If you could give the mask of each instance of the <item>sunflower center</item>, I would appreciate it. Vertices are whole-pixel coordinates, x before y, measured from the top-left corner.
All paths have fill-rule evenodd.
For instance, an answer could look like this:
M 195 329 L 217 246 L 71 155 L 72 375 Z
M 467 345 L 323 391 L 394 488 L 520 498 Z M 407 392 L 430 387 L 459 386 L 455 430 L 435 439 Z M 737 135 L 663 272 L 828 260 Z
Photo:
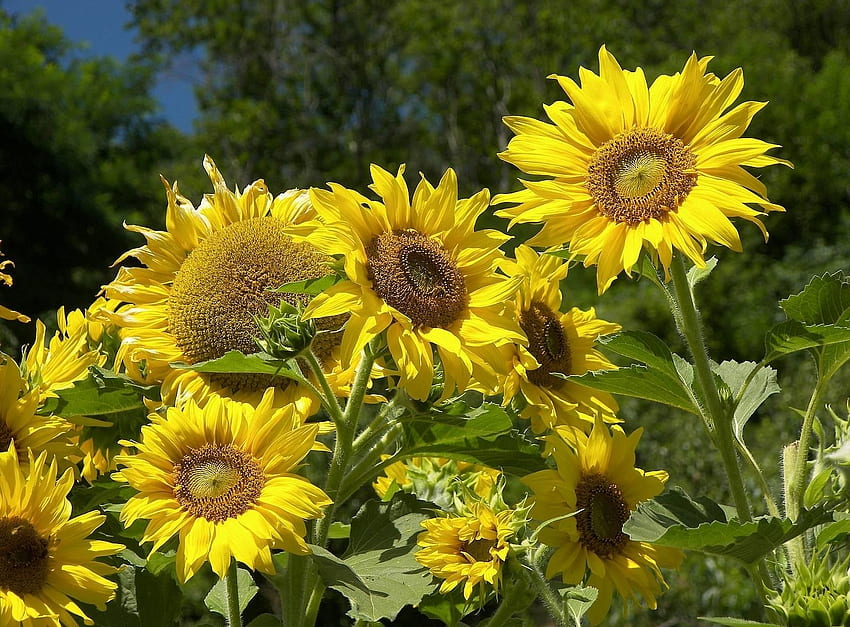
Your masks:
M 168 303 L 169 309 L 168 328 L 187 362 L 194 363 L 219 358 L 232 349 L 248 354 L 259 351 L 254 339 L 260 336 L 254 317 L 268 315 L 268 304 L 279 305 L 283 299 L 295 304 L 297 296 L 267 291 L 287 283 L 326 275 L 329 258 L 309 244 L 296 242 L 283 232 L 284 224 L 276 218 L 269 216 L 234 223 L 212 234 L 195 248 L 186 259 L 175 277 Z M 211 381 L 238 391 L 243 389 L 260 390 L 272 385 L 284 385 L 287 380 L 263 375 L 216 375 L 202 375 Z
M 37 532 L 29 521 L 19 517 L 0 518 L 0 590 L 13 592 L 18 595 L 39 593 L 46 581 L 49 570 L 49 542 Z
M 202 517 L 210 521 L 217 522 L 236 517 L 246 511 L 258 500 L 265 482 L 263 471 L 253 456 L 228 444 L 206 444 L 199 448 L 193 448 L 174 466 L 173 473 L 175 498 L 187 512 L 196 517 Z
M 492 560 L 490 550 L 496 546 L 496 541 L 480 538 L 467 542 L 463 542 L 460 548 L 461 552 L 470 563 L 481 562 L 487 562 Z
M 679 207 L 696 183 L 698 175 L 695 169 L 696 158 L 680 139 L 653 128 L 639 128 L 621 133 L 598 148 L 589 165 L 586 185 L 600 213 L 617 223 L 626 223 L 632 226 L 651 219 L 658 219 Z
M 622 528 L 629 516 L 629 508 L 619 487 L 602 474 L 595 474 L 582 477 L 576 488 L 576 505 L 581 511 L 575 516 L 581 543 L 589 550 L 602 557 L 609 557 L 620 552 L 628 541 L 628 536 L 622 532 Z
M 463 275 L 447 251 L 441 244 L 414 230 L 409 229 L 403 231 L 387 232 L 375 237 L 366 248 L 368 263 L 369 277 L 378 296 L 388 304 L 409 317 L 414 325 L 428 327 L 447 327 L 457 320 L 467 307 L 468 296 Z
M 569 374 L 571 367 L 571 357 L 568 343 L 562 326 L 558 318 L 547 305 L 539 301 L 533 301 L 527 309 L 521 313 L 519 322 L 529 341 L 529 350 L 541 367 L 527 372 L 529 380 L 535 385 L 543 387 L 559 387 L 564 381 L 550 373 L 555 372 Z

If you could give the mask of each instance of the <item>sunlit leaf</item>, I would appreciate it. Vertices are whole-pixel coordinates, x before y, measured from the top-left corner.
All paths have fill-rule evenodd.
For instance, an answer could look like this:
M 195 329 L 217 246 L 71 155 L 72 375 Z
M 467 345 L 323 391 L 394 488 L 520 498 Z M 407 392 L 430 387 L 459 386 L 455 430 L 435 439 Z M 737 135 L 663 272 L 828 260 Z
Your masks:
M 227 580 L 223 578 L 215 583 L 207 595 L 204 600 L 205 605 L 212 611 L 220 614 L 225 617 L 229 616 L 227 589 Z M 256 594 L 258 590 L 250 573 L 246 570 L 242 568 L 237 568 L 237 593 L 240 613 L 244 612 L 250 602 Z
M 780 306 L 789 318 L 810 325 L 835 324 L 850 306 L 850 280 L 841 272 L 835 272 L 813 277 L 809 284 L 799 293 L 780 301 Z

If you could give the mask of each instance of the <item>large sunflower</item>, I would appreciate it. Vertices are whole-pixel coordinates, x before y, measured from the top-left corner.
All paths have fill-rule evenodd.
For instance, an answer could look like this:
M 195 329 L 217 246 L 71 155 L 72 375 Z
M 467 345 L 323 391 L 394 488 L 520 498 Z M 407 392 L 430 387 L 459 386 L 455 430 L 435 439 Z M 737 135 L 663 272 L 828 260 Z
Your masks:
M 565 313 L 559 312 L 563 298 L 558 284 L 567 274 L 567 264 L 555 256 L 538 254 L 528 246 L 520 245 L 515 251 L 516 262 L 510 272 L 525 279 L 516 297 L 516 313 L 522 329 L 528 337 L 528 346 L 510 345 L 499 348 L 500 358 L 514 365 L 503 382 L 504 401 L 508 402 L 520 391 L 527 403 L 520 415 L 531 420 L 533 430 L 538 433 L 557 425 L 570 425 L 589 430 L 598 414 L 608 422 L 616 422 L 617 403 L 611 395 L 563 379 L 552 374 L 579 375 L 591 371 L 617 368 L 594 348 L 597 338 L 619 331 L 621 326 L 597 318 L 593 308 L 586 311 L 573 307 Z
M 557 465 L 557 470 L 544 470 L 527 476 L 522 480 L 534 491 L 534 503 L 531 514 L 538 521 L 550 521 L 538 534 L 542 542 L 556 549 L 549 562 L 545 575 L 550 578 L 561 573 L 564 582 L 574 586 L 582 581 L 600 591 L 588 614 L 591 624 L 598 624 L 607 613 L 615 590 L 623 599 L 635 601 L 641 596 L 650 608 L 656 609 L 656 598 L 666 586 L 659 567 L 678 567 L 683 557 L 681 551 L 633 541 L 622 531 L 623 525 L 639 502 L 652 498 L 661 492 L 668 477 L 665 471 L 644 471 L 634 467 L 636 446 L 643 432 L 640 428 L 627 437 L 619 426 L 608 427 L 598 417 L 589 435 L 576 428 L 560 426 L 546 439 Z
M 517 324 L 503 311 L 518 283 L 494 272 L 503 256 L 498 247 L 508 237 L 493 230 L 474 231 L 475 220 L 488 207 L 489 195 L 486 189 L 467 199 L 458 199 L 455 172 L 449 168 L 436 188 L 423 178 L 410 198 L 401 167 L 395 176 L 373 164 L 371 187 L 384 202 L 372 201 L 358 193 L 333 183 L 330 191 L 311 189 L 311 199 L 321 221 L 295 227 L 293 231 L 328 255 L 343 255 L 347 278 L 313 299 L 304 316 L 331 316 L 351 312 L 341 343 L 342 366 L 350 366 L 368 340 L 385 331 L 389 350 L 397 368 L 401 384 L 413 398 L 424 399 L 429 394 L 434 371 L 433 348 L 437 349 L 445 374 L 444 394 L 468 388 L 474 369 L 488 370 L 479 353 L 486 345 L 525 341 Z
M 37 414 L 40 398 L 37 390 L 30 391 L 16 363 L 6 355 L 0 353 L 0 451 L 6 451 L 12 443 L 24 463 L 27 458 L 27 448 L 36 454 L 47 453 L 50 459 L 56 458 L 61 466 L 65 467 L 71 464 L 73 459 L 79 459 L 79 450 L 73 443 L 74 426 L 67 421 L 55 416 L 42 416 Z
M 0 305 L 0 319 L 18 321 L 26 323 L 30 321 L 30 317 Z M 6 260 L 1 262 L 0 263 L 0 283 L 10 287 L 13 283 L 11 275 L 2 271 L 11 266 L 15 266 L 11 260 Z M 0 252 L 0 256 L 4 255 Z
M 295 472 L 299 463 L 314 445 L 318 425 L 302 425 L 292 405 L 274 410 L 274 390 L 268 389 L 257 406 L 213 396 L 202 409 L 191 400 L 179 408 L 169 408 L 164 419 L 152 413 L 153 423 L 142 428 L 141 443 L 121 442 L 138 450 L 137 454 L 118 456 L 115 461 L 124 468 L 112 476 L 140 491 L 122 508 L 121 519 L 128 526 L 138 519 L 149 519 L 142 542 L 153 541 L 153 552 L 176 533 L 180 534 L 176 565 L 179 578 L 185 582 L 208 560 L 218 577 L 223 577 L 233 557 L 253 569 L 274 573 L 270 550 L 278 547 L 297 554 L 307 554 L 305 519 L 321 518 L 322 508 L 331 502 L 325 493 Z
M 284 284 L 327 275 L 329 258 L 307 242 L 295 242 L 287 233 L 287 227 L 313 216 L 306 194 L 295 190 L 273 197 L 262 180 L 256 181 L 242 192 L 230 191 L 211 158 L 203 161 L 215 191 L 205 196 L 197 209 L 174 187 L 165 184 L 167 196 L 166 232 L 135 226 L 126 227 L 145 236 L 147 244 L 124 254 L 116 263 L 133 256 L 146 267 L 121 267 L 115 280 L 104 288 L 106 297 L 129 304 L 113 313 L 102 314 L 121 328 L 122 343 L 117 356 L 131 375 L 148 382 L 162 382 L 163 401 L 170 404 L 190 398 L 201 404 L 212 393 L 256 404 L 270 385 L 277 389 L 277 404 L 296 403 L 306 413 L 315 403 L 304 388 L 285 379 L 259 375 L 204 374 L 170 367 L 175 362 L 195 363 L 223 356 L 227 351 L 238 350 L 247 354 L 260 351 L 254 340 L 260 335 L 254 316 L 267 316 L 269 304 L 279 304 L 281 298 L 296 299 L 270 291 Z
M 468 600 L 477 588 L 483 597 L 486 593 L 485 582 L 498 592 L 500 584 L 502 567 L 509 553 L 509 539 L 515 533 L 514 514 L 510 509 L 496 513 L 482 503 L 473 503 L 465 515 L 452 515 L 425 520 L 421 524 L 427 530 L 419 534 L 417 544 L 423 548 L 415 554 L 415 559 L 430 570 L 434 576 L 443 580 L 439 589 L 440 593 L 447 593 L 463 582 L 463 597 Z
M 112 555 L 125 548 L 120 544 L 88 539 L 89 535 L 103 523 L 105 516 L 92 511 L 71 519 L 71 505 L 66 496 L 74 484 L 74 476 L 69 468 L 58 479 L 56 462 L 47 463 L 47 456 L 44 452 L 36 458 L 29 454 L 28 463 L 20 465 L 15 449 L 11 446 L 6 452 L 0 453 L 0 624 L 5 626 L 20 625 L 24 627 L 49 626 L 77 626 L 77 616 L 90 626 L 93 622 L 78 605 L 77 601 L 104 609 L 105 604 L 113 595 L 117 585 L 103 576 L 116 572 L 114 568 L 94 560 L 100 557 Z
M 600 75 L 580 67 L 581 87 L 569 78 L 553 75 L 573 103 L 560 101 L 544 108 L 554 125 L 523 117 L 506 117 L 505 122 L 516 134 L 500 157 L 527 173 L 553 178 L 541 181 L 523 181 L 524 190 L 496 197 L 493 202 L 513 202 L 519 205 L 497 212 L 516 223 L 542 222 L 545 226 L 529 243 L 544 246 L 568 245 L 572 255 L 583 256 L 585 267 L 597 263 L 597 288 L 602 294 L 622 270 L 629 274 L 645 245 L 656 255 L 667 273 L 675 248 L 703 267 L 706 244 L 712 241 L 740 252 L 742 243 L 729 218 L 738 217 L 755 223 L 768 238 L 759 216 L 783 208 L 767 201 L 765 186 L 740 166 L 759 167 L 788 162 L 765 154 L 776 145 L 742 136 L 753 117 L 766 103 L 745 102 L 727 111 L 743 88 L 743 72 L 738 68 L 722 80 L 705 70 L 711 57 L 690 56 L 681 73 L 660 76 L 648 89 L 642 69 L 624 71 L 603 45 L 599 52 Z M 763 212 L 747 205 L 761 206 Z

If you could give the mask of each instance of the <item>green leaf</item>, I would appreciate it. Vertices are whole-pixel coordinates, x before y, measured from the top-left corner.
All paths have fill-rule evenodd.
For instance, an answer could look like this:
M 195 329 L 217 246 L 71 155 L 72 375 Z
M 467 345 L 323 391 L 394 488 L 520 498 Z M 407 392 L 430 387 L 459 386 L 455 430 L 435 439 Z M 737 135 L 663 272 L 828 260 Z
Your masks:
M 705 267 L 701 268 L 695 265 L 690 268 L 687 272 L 687 281 L 691 288 L 692 289 L 700 282 L 707 278 L 715 268 L 718 262 L 717 257 L 712 257 L 705 261 Z
M 273 292 L 295 294 L 305 294 L 315 296 L 323 292 L 335 284 L 342 280 L 342 276 L 335 274 L 330 274 L 320 277 L 287 283 L 275 289 L 268 290 Z
M 768 397 L 781 391 L 777 381 L 777 375 L 774 369 L 766 366 L 760 367 L 753 362 L 743 362 L 725 361 L 719 364 L 713 365 L 712 370 L 728 387 L 733 399 L 739 399 L 735 404 L 733 418 L 733 425 L 735 434 L 739 441 L 743 443 L 743 428 L 748 420 Z
M 52 413 L 68 419 L 78 416 L 102 416 L 108 419 L 110 414 L 116 414 L 121 412 L 142 410 L 147 415 L 143 401 L 144 397 L 153 398 L 156 393 L 156 386 L 143 386 L 134 382 L 124 375 L 114 373 L 99 367 L 92 367 L 87 378 L 76 382 L 72 387 L 57 391 L 58 398 L 49 398 L 39 412 L 45 414 Z
M 816 543 L 819 550 L 827 545 L 834 542 L 839 539 L 846 543 L 846 537 L 850 532 L 850 518 L 844 518 L 828 524 L 818 533 Z M 840 514 L 836 513 L 835 515 L 837 518 Z M 848 514 L 842 514 L 846 516 Z
M 820 351 L 820 355 L 818 361 L 818 368 L 819 376 L 824 380 L 829 380 L 850 358 L 850 341 L 844 341 L 846 342 L 832 343 L 823 347 Z M 850 308 L 840 316 L 836 322 L 836 326 L 841 327 L 850 327 Z
M 229 616 L 227 588 L 227 582 L 225 578 L 221 578 L 212 587 L 204 600 L 205 605 L 212 611 L 217 613 L 225 617 Z M 258 590 L 250 573 L 246 569 L 237 568 L 237 585 L 239 608 L 240 613 L 244 612 L 250 602 L 256 594 Z
M 562 596 L 566 613 L 573 621 L 577 627 L 581 627 L 581 620 L 593 604 L 598 596 L 598 590 L 592 587 L 574 586 L 559 590 L 558 593 Z
M 187 364 L 178 362 L 171 364 L 173 368 L 193 370 L 197 372 L 208 373 L 266 374 L 285 377 L 299 381 L 304 381 L 303 377 L 290 366 L 287 361 L 278 360 L 264 353 L 259 352 L 247 355 L 237 350 L 231 350 L 219 358 L 192 364 Z
M 484 403 L 479 407 L 467 410 L 466 415 L 455 415 L 455 403 L 443 409 L 438 409 L 404 418 L 402 446 L 396 457 L 400 459 L 419 455 L 458 459 L 499 469 L 507 473 L 521 476 L 545 468 L 538 445 L 526 439 L 513 428 L 513 421 L 503 407 L 492 403 Z
M 462 625 L 461 619 L 468 613 L 476 609 L 478 605 L 466 601 L 462 595 L 462 585 L 446 593 L 433 592 L 425 596 L 420 602 L 417 608 L 421 613 L 429 617 L 440 621 L 447 626 L 454 627 Z
M 742 522 L 733 517 L 731 511 L 704 497 L 695 501 L 678 489 L 659 496 L 654 500 L 641 503 L 624 526 L 624 531 L 634 540 L 735 558 L 746 564 L 751 564 L 782 544 L 816 525 L 831 519 L 829 514 L 820 509 L 802 511 L 797 521 L 775 517 L 763 516 L 749 522 Z
M 816 348 L 836 343 L 850 341 L 850 328 L 831 325 L 806 325 L 796 320 L 787 320 L 771 328 L 765 338 L 765 355 L 764 362 L 766 363 L 788 354 L 810 348 Z
M 423 529 L 420 523 L 431 516 L 431 506 L 405 494 L 398 494 L 391 502 L 367 501 L 352 521 L 349 546 L 342 560 L 320 547 L 313 547 L 314 559 L 320 575 L 328 586 L 338 591 L 349 599 L 351 606 L 348 614 L 352 619 L 366 621 L 393 620 L 404 605 L 415 605 L 432 589 L 431 574 L 415 560 L 414 554 L 418 549 L 416 538 Z
M 799 293 L 780 301 L 780 306 L 789 318 L 810 325 L 835 324 L 850 306 L 850 281 L 840 272 L 835 272 L 813 277 L 809 284 Z
M 280 619 L 272 614 L 261 614 L 249 623 L 246 627 L 282 627 L 282 623 Z
M 579 375 L 568 376 L 564 378 L 592 388 L 632 397 L 650 400 L 672 406 L 694 414 L 699 415 L 699 411 L 692 399 L 690 390 L 681 373 L 685 360 L 673 354 L 664 342 L 650 333 L 639 331 L 627 331 L 616 335 L 600 339 L 599 343 L 618 354 L 642 362 L 615 370 L 594 371 Z
M 118 572 L 118 587 L 115 598 L 106 606 L 106 611 L 92 615 L 96 624 L 106 627 L 145 627 L 149 625 L 159 625 L 166 627 L 175 624 L 180 617 L 183 600 L 182 590 L 169 572 L 154 573 L 149 570 L 128 564 L 121 567 Z
M 336 521 L 331 524 L 329 531 L 328 537 L 331 539 L 346 539 L 350 537 L 350 525 Z

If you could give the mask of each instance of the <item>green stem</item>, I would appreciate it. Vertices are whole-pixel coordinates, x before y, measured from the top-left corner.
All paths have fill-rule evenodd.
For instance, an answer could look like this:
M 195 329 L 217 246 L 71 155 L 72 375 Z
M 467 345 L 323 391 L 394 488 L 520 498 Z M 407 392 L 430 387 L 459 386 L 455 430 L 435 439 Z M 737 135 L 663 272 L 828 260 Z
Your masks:
M 700 319 L 687 278 L 684 262 L 680 254 L 675 254 L 671 268 L 676 300 L 681 318 L 682 332 L 693 356 L 696 376 L 706 408 L 715 436 L 739 518 L 742 522 L 749 522 L 752 518 L 750 506 L 738 463 L 731 413 L 724 408 L 715 382 L 703 337 Z
M 237 562 L 232 558 L 225 577 L 228 612 L 228 627 L 241 627 L 242 625 L 238 591 L 237 568 Z
M 786 514 L 795 521 L 803 506 L 804 495 L 808 473 L 809 443 L 817 410 L 820 405 L 822 396 L 826 388 L 825 379 L 819 378 L 811 397 L 804 418 L 798 442 L 796 458 L 793 468 L 792 482 L 788 493 L 790 497 L 789 508 Z
M 376 463 L 387 448 L 398 436 L 401 430 L 401 425 L 395 424 L 390 427 L 380 440 L 371 447 L 357 464 L 353 466 L 347 474 L 340 488 L 339 499 L 345 501 L 364 484 L 376 477 L 378 473 L 395 461 Z
M 753 471 L 761 487 L 768 510 L 771 515 L 781 519 L 782 515 L 771 493 L 771 490 L 763 473 L 752 453 L 742 442 L 736 442 L 738 450 L 743 458 L 749 465 Z
M 547 608 L 550 614 L 556 621 L 558 625 L 565 626 L 568 624 L 563 611 L 563 601 L 559 595 L 553 590 L 546 578 L 543 571 L 543 562 L 550 551 L 544 545 L 540 545 L 538 549 L 535 553 L 531 561 L 531 573 L 533 577 L 533 582 L 539 597 Z
M 339 424 L 343 421 L 343 414 L 318 360 L 312 351 L 307 351 L 301 356 L 306 360 L 317 379 L 323 393 L 322 401 L 335 425 L 339 428 Z

